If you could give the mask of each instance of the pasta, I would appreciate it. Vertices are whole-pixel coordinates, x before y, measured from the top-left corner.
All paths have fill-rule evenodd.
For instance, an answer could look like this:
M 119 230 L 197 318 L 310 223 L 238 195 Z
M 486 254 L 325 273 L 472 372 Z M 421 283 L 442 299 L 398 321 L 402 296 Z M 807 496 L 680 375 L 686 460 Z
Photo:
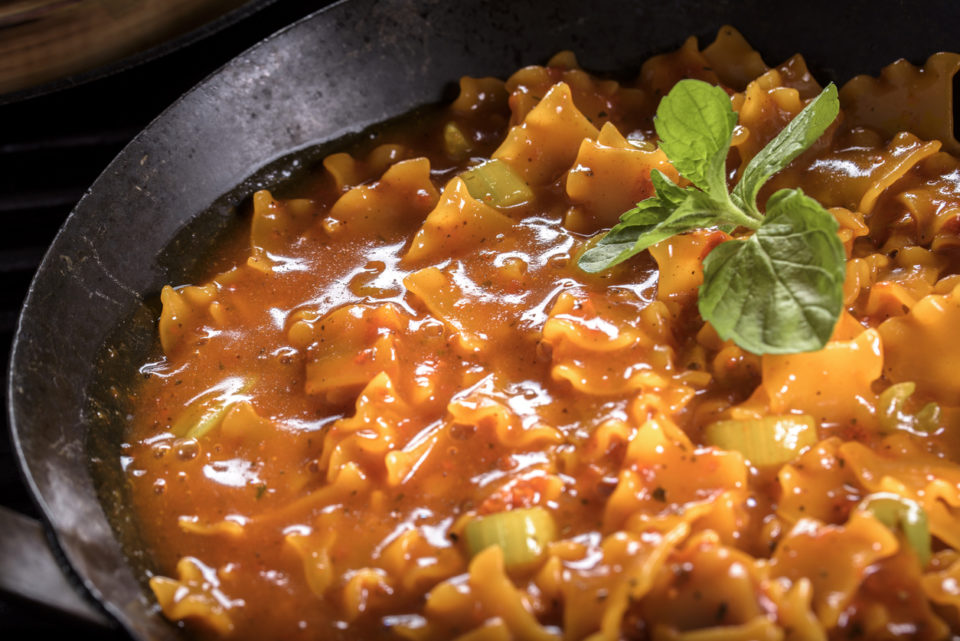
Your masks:
M 960 635 L 960 389 L 954 367 L 960 360 L 960 241 L 960 149 L 949 128 L 950 92 L 960 55 L 936 53 L 922 69 L 898 61 L 877 79 L 857 77 L 840 90 L 842 117 L 763 189 L 761 203 L 778 188 L 798 187 L 830 210 L 847 258 L 841 317 L 823 350 L 790 354 L 755 354 L 722 337 L 697 311 L 705 257 L 739 232 L 713 227 L 674 236 L 610 270 L 591 275 L 577 268 L 577 258 L 632 205 L 653 195 L 652 171 L 684 184 L 651 126 L 658 100 L 684 77 L 723 86 L 738 117 L 726 169 L 734 183 L 747 165 L 821 90 L 799 55 L 770 68 L 734 29 L 725 26 L 707 48 L 691 37 L 679 50 L 649 59 L 636 80 L 622 83 L 588 74 L 568 51 L 506 79 L 463 78 L 458 98 L 426 122 L 381 131 L 368 145 L 326 157 L 319 172 L 281 197 L 264 190 L 253 195 L 250 240 L 232 268 L 200 284 L 163 288 L 158 356 L 131 392 L 135 404 L 123 458 L 141 531 L 156 565 L 150 585 L 165 616 L 202 638 L 365 639 L 496 641 L 947 639 Z

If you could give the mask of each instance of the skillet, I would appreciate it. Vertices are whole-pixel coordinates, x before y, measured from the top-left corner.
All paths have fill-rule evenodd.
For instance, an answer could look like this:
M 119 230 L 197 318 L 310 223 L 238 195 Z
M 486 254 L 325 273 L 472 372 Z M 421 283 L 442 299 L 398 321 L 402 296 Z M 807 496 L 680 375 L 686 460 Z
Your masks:
M 330 149 L 329 144 L 383 120 L 448 97 L 451 84 L 463 74 L 505 76 L 520 65 L 540 63 L 560 49 L 573 49 L 588 70 L 636 70 L 649 55 L 675 48 L 691 33 L 708 43 L 721 25 L 731 23 L 773 64 L 802 51 L 819 81 L 844 81 L 857 73 L 874 73 L 898 56 L 919 63 L 935 51 L 960 49 L 954 30 L 960 10 L 952 0 L 934 0 L 919 7 L 909 2 L 811 0 L 791 6 L 756 0 L 646 2 L 642 0 L 518 2 L 418 0 L 347 0 L 300 21 L 241 55 L 180 99 L 130 143 L 95 182 L 58 233 L 35 278 L 23 309 L 12 353 L 8 395 L 14 443 L 27 482 L 66 563 L 105 610 L 136 639 L 176 639 L 180 631 L 163 620 L 143 583 L 151 561 L 138 542 L 122 481 L 120 445 L 125 409 L 114 390 L 132 377 L 149 352 L 155 336 L 156 296 L 162 284 L 183 282 L 202 265 L 205 253 L 237 220 L 237 207 L 253 190 L 281 182 Z

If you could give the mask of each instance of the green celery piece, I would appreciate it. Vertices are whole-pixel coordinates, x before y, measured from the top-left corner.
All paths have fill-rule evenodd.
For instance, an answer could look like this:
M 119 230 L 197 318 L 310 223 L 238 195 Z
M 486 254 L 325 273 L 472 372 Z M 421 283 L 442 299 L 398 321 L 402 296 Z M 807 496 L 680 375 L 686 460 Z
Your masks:
M 757 195 L 764 184 L 775 174 L 780 171 L 807 149 L 818 139 L 836 118 L 839 112 L 839 100 L 836 86 L 832 82 L 813 100 L 772 140 L 747 164 L 739 181 L 732 193 L 734 203 L 756 217 L 760 216 L 756 203 Z
M 508 570 L 523 569 L 541 560 L 546 551 L 546 546 L 557 538 L 556 525 L 550 513 L 542 507 L 536 507 L 517 509 L 492 514 L 475 518 L 466 525 L 464 532 L 465 539 L 470 555 L 474 556 L 489 546 L 496 545 L 500 547 L 503 553 L 504 565 Z
M 915 391 L 916 383 L 908 381 L 894 384 L 889 387 L 879 395 L 877 406 L 878 410 L 877 415 L 880 425 L 888 431 L 905 430 L 917 433 L 927 433 L 935 431 L 939 428 L 942 412 L 940 406 L 935 402 L 929 402 L 913 415 L 905 410 L 905 404 Z
M 729 198 L 726 181 L 726 161 L 734 128 L 737 122 L 737 115 L 731 107 L 730 98 L 723 89 L 698 80 L 686 79 L 679 81 L 661 101 L 654 120 L 654 126 L 661 141 L 660 146 L 679 173 L 716 200 L 726 202 Z
M 904 412 L 904 404 L 915 391 L 917 385 L 913 382 L 902 382 L 890 386 L 879 395 L 877 406 L 877 417 L 881 426 L 890 432 L 898 429 L 904 424 L 910 424 L 911 417 Z
M 448 122 L 444 127 L 443 134 L 445 150 L 450 157 L 456 159 L 463 159 L 467 157 L 472 149 L 470 142 L 460 128 L 453 122 Z
M 786 189 L 775 193 L 768 201 L 767 214 L 758 230 L 749 239 L 729 241 L 718 246 L 704 259 L 704 282 L 699 291 L 699 309 L 702 317 L 711 323 L 723 339 L 733 339 L 740 347 L 757 354 L 783 354 L 820 350 L 831 336 L 843 304 L 842 288 L 845 276 L 845 251 L 837 233 L 838 226 L 833 216 L 818 203 L 798 190 Z
M 199 397 L 185 409 L 177 418 L 171 427 L 171 433 L 178 437 L 199 439 L 217 427 L 232 407 L 241 399 L 240 397 L 250 391 L 255 383 L 255 379 L 242 379 L 238 382 L 231 383 L 224 388 L 218 386 L 213 388 Z
M 935 402 L 929 402 L 915 414 L 915 429 L 920 432 L 925 433 L 931 433 L 939 429 L 943 413 L 940 405 Z
M 816 425 L 812 417 L 805 415 L 784 415 L 745 420 L 723 420 L 710 424 L 705 428 L 704 437 L 707 444 L 739 452 L 755 466 L 759 467 L 772 466 L 779 466 L 795 459 L 803 450 L 816 444 L 818 440 Z
M 502 161 L 494 159 L 471 168 L 459 175 L 464 181 L 468 191 L 472 197 L 486 204 L 499 208 L 511 207 L 532 201 L 534 196 L 532 191 L 520 176 L 509 165 Z
M 926 512 L 917 502 L 893 493 L 882 492 L 869 495 L 860 502 L 859 509 L 868 511 L 882 523 L 892 530 L 899 530 L 908 544 L 915 552 L 922 567 L 926 566 L 932 556 L 930 531 Z

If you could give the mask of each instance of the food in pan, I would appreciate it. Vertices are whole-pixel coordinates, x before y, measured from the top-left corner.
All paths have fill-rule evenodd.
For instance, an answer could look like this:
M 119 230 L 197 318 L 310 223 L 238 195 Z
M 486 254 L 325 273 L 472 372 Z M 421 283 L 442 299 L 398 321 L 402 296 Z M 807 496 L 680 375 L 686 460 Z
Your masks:
M 321 172 L 293 187 L 253 194 L 249 243 L 225 252 L 228 267 L 199 284 L 163 288 L 157 359 L 142 366 L 123 461 L 140 529 L 158 571 L 149 583 L 165 616 L 201 636 L 245 639 L 569 640 L 944 639 L 960 632 L 960 340 L 960 164 L 950 118 L 950 87 L 960 56 L 937 53 L 921 68 L 896 62 L 878 79 L 859 77 L 839 89 L 819 86 L 799 55 L 770 68 L 736 31 L 726 27 L 705 50 L 692 38 L 677 51 L 649 59 L 636 80 L 620 82 L 588 74 L 568 52 L 502 80 L 463 77 L 455 102 L 324 159 Z

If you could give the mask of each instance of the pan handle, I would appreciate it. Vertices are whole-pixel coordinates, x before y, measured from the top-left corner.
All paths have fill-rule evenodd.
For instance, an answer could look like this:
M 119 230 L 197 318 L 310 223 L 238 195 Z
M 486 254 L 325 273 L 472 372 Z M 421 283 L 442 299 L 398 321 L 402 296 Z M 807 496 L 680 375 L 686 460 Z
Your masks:
M 43 605 L 89 624 L 109 628 L 115 627 L 111 620 L 71 585 L 48 544 L 45 532 L 41 523 L 0 506 L 0 591 Z

